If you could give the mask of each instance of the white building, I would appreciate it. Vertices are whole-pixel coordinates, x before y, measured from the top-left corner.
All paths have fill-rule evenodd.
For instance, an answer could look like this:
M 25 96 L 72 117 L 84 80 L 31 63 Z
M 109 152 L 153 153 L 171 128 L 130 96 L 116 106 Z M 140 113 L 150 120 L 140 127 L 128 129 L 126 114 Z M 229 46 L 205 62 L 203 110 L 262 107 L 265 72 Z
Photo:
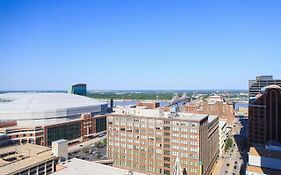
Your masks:
M 219 145 L 220 157 L 224 152 L 225 142 L 227 138 L 227 124 L 225 120 L 219 120 Z
M 265 148 L 267 149 L 261 148 L 259 148 L 251 147 L 249 152 L 248 154 L 249 160 L 246 171 L 246 175 L 280 175 L 281 173 L 281 151 L 277 151 L 276 149 L 269 149 L 269 147 Z

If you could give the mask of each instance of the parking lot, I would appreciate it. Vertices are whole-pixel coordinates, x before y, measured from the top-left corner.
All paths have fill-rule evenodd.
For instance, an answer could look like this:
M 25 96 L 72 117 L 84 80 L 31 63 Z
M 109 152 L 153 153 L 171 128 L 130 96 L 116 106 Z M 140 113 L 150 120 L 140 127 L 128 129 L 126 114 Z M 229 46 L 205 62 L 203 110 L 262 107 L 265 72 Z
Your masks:
M 101 160 L 105 160 L 107 159 L 106 154 L 107 151 L 106 146 L 106 141 L 99 141 L 101 142 L 94 143 L 87 146 L 82 146 L 81 144 L 81 149 L 79 149 L 69 153 L 69 159 L 74 158 L 78 158 L 83 160 L 94 161 Z

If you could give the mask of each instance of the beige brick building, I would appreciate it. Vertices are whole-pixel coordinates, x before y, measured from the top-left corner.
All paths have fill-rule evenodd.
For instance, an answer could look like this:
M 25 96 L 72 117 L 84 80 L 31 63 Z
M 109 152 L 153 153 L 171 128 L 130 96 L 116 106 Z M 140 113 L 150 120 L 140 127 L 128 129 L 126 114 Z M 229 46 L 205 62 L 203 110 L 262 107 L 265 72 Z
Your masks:
M 211 96 L 207 99 L 196 103 L 187 104 L 187 105 L 183 107 L 183 111 L 186 112 L 201 114 L 205 114 L 214 115 L 218 116 L 220 119 L 226 120 L 229 125 L 232 125 L 235 118 L 235 112 L 234 108 L 233 103 L 229 102 L 225 100 L 220 96 Z
M 217 116 L 212 116 L 200 114 L 180 113 L 174 113 L 164 112 L 159 109 L 118 108 L 120 109 L 115 109 L 115 113 L 107 115 L 108 149 L 108 158 L 114 160 L 114 166 L 132 170 L 148 174 L 172 174 L 176 158 L 179 158 L 181 165 L 181 171 L 191 175 L 200 174 L 209 174 L 211 169 L 217 158 L 219 151 L 219 121 Z

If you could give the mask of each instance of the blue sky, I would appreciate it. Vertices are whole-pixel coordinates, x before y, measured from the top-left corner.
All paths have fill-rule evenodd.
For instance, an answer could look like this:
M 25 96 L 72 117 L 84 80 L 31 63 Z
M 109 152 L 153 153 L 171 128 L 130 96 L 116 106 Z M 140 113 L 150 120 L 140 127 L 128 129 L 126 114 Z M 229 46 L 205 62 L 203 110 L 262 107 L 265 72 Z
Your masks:
M 281 1 L 277 0 L 231 0 L 227 1 L 173 0 L 106 0 L 58 1 L 0 0 L 0 59 L 1 63 L 0 90 L 23 90 L 38 89 L 42 90 L 61 89 L 66 89 L 75 82 L 86 82 L 89 89 L 237 89 L 247 89 L 249 79 L 254 79 L 256 75 L 271 74 L 281 79 Z

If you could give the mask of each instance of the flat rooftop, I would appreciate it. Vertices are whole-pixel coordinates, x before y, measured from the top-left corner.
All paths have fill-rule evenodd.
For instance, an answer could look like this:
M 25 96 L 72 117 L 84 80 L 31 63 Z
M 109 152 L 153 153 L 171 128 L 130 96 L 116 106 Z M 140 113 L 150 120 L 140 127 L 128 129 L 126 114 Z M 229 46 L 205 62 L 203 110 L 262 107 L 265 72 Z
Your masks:
M 249 166 L 248 164 L 246 171 L 249 172 L 258 174 L 262 174 L 275 175 L 280 175 L 281 173 L 281 171 L 277 170 L 276 170 L 265 168 L 258 167 L 254 166 Z
M 160 109 L 143 109 L 139 108 L 121 107 L 116 107 L 118 108 L 114 108 L 114 110 L 115 112 L 109 115 L 125 115 L 130 116 L 149 117 L 170 118 L 173 118 L 185 120 L 189 120 L 199 122 L 207 118 L 209 122 L 218 117 L 214 115 L 203 114 L 185 113 L 180 113 L 182 112 L 175 113 L 165 112 Z
M 75 158 L 71 159 L 69 161 L 62 165 L 63 167 L 64 168 L 52 174 L 55 175 L 78 175 L 76 174 L 83 175 L 90 175 L 94 174 L 101 175 L 126 175 L 128 172 L 128 170 L 126 170 L 114 167 L 101 164 L 83 160 Z M 132 173 L 135 175 L 143 175 L 145 174 L 134 172 Z
M 54 157 L 52 151 L 50 148 L 37 145 L 33 144 L 30 144 L 26 143 L 28 144 L 17 145 L 6 147 L 1 148 L 0 151 L 0 174 L 3 175 L 15 173 L 22 170 L 27 168 L 28 167 L 36 165 L 49 160 L 55 159 L 55 155 Z
M 281 152 L 279 151 L 270 150 L 264 149 L 258 149 L 254 147 L 250 147 L 249 154 L 250 155 L 254 156 L 265 157 L 272 158 L 281 159 Z

